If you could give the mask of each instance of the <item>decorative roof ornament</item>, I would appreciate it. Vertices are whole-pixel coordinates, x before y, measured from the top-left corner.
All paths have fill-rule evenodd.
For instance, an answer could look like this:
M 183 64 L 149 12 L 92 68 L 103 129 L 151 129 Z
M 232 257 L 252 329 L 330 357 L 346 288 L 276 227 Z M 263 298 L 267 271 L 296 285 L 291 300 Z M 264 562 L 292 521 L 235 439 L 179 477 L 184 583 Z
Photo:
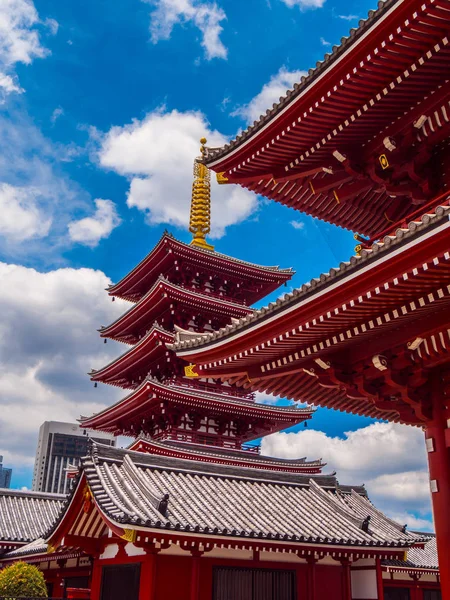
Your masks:
M 215 248 L 206 241 L 206 236 L 210 231 L 210 215 L 211 211 L 210 182 L 210 171 L 201 161 L 205 159 L 206 153 L 205 145 L 207 140 L 204 137 L 200 139 L 201 146 L 200 148 L 201 156 L 196 159 L 194 163 L 194 180 L 192 188 L 192 194 L 189 231 L 193 234 L 193 239 L 190 244 L 211 251 Z

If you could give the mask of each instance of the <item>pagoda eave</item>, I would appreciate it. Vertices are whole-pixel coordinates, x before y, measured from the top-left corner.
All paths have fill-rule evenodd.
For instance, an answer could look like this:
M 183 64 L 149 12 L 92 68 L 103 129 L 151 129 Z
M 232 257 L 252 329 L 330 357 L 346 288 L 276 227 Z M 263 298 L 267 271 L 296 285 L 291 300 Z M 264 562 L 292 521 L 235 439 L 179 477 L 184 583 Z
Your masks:
M 308 408 L 304 409 L 285 407 L 279 407 L 255 403 L 248 400 L 240 400 L 235 397 L 222 394 L 214 394 L 202 393 L 195 389 L 174 384 L 164 384 L 148 378 L 134 391 L 116 404 L 93 416 L 82 421 L 82 426 L 119 434 L 123 431 L 123 423 L 145 418 L 153 410 L 159 411 L 161 403 L 168 402 L 172 407 L 181 406 L 186 410 L 195 409 L 216 417 L 224 416 L 249 419 L 257 423 L 267 422 L 266 434 L 295 425 L 311 418 L 315 409 Z M 259 432 L 248 439 L 255 439 L 263 432 L 262 425 L 256 425 Z
M 274 290 L 282 284 L 291 279 L 294 273 L 291 269 L 281 269 L 277 267 L 264 267 L 236 259 L 225 255 L 186 244 L 165 233 L 152 251 L 129 273 L 121 280 L 107 288 L 108 294 L 134 302 L 139 301 L 143 294 L 141 290 L 145 284 L 147 288 L 155 283 L 159 276 L 178 263 L 182 264 L 186 261 L 193 266 L 201 266 L 203 270 L 208 267 L 212 273 L 220 274 L 225 278 L 241 278 L 259 282 L 260 286 L 260 292 L 246 292 L 249 304 L 253 303 Z
M 448 65 L 450 61 L 449 0 L 411 0 L 404 2 L 394 0 L 383 4 L 337 49 L 322 62 L 272 109 L 225 147 L 208 151 L 204 164 L 220 174 L 219 182 L 237 183 L 259 194 L 323 220 L 372 237 L 392 222 L 410 213 L 416 205 L 424 205 L 444 184 L 436 181 L 431 150 L 448 138 L 450 131 L 448 96 Z
M 216 464 L 225 464 L 239 467 L 260 469 L 264 470 L 305 474 L 320 474 L 326 465 L 321 460 L 308 462 L 304 459 L 295 460 L 279 459 L 268 456 L 262 456 L 250 451 L 239 451 L 231 450 L 220 453 L 218 448 L 210 448 L 198 445 L 197 449 L 191 444 L 185 444 L 179 443 L 177 446 L 151 439 L 137 438 L 127 449 L 131 450 L 186 460 L 194 460 L 198 462 L 208 462 Z
M 145 323 L 151 323 L 160 318 L 163 313 L 171 310 L 171 303 L 175 302 L 184 307 L 188 307 L 192 310 L 200 312 L 202 311 L 222 319 L 240 318 L 254 312 L 252 309 L 244 305 L 228 301 L 220 298 L 199 293 L 193 290 L 180 287 L 160 278 L 147 294 L 136 304 L 110 325 L 102 329 L 101 336 L 124 341 L 131 337 L 135 344 L 138 340 L 135 331 L 145 328 Z
M 163 360 L 168 352 L 165 344 L 174 340 L 175 335 L 157 326 L 153 326 L 141 340 L 134 346 L 107 365 L 101 369 L 93 371 L 89 374 L 92 380 L 130 389 L 135 387 L 134 380 L 135 374 L 145 371 L 146 376 L 149 370 L 147 367 L 158 360 Z M 177 358 L 170 353 L 176 362 Z

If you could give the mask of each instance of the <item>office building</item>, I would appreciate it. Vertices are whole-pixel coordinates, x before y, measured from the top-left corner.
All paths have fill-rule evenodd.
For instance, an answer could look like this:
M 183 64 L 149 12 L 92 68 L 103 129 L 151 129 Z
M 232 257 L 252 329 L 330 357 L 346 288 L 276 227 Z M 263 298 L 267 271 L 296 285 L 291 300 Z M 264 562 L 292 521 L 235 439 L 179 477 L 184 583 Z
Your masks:
M 113 435 L 101 432 L 94 432 L 88 429 L 80 427 L 78 424 L 46 421 L 40 427 L 33 477 L 32 489 L 36 491 L 56 493 L 67 493 L 70 486 L 66 469 L 70 466 L 79 466 L 81 458 L 88 453 L 88 442 L 90 438 L 97 442 L 111 446 L 115 446 L 115 439 Z

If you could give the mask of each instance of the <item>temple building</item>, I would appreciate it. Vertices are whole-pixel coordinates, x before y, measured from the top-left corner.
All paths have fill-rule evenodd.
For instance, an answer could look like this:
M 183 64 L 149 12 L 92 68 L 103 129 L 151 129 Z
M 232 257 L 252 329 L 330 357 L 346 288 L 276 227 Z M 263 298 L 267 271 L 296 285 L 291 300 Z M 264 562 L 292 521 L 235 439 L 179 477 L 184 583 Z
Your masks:
M 193 237 L 191 244 L 184 243 L 165 233 L 150 253 L 118 283 L 107 288 L 109 295 L 130 301 L 130 308 L 113 323 L 100 329 L 100 336 L 119 341 L 128 346 L 125 352 L 106 366 L 90 373 L 92 380 L 120 387 L 126 390 L 123 400 L 91 417 L 82 417 L 82 427 L 138 438 L 131 448 L 166 456 L 301 473 L 320 473 L 323 465 L 319 460 L 308 461 L 304 458 L 289 461 L 259 456 L 259 446 L 249 443 L 270 433 L 290 427 L 312 418 L 313 411 L 310 407 L 299 408 L 295 405 L 284 407 L 255 403 L 255 396 L 230 382 L 223 383 L 205 378 L 191 379 L 185 372 L 186 363 L 168 348 L 178 334 L 193 338 L 200 333 L 211 332 L 255 314 L 251 305 L 287 282 L 293 275 L 292 270 L 260 266 L 217 253 L 206 240 L 210 225 L 210 172 L 197 160 L 194 166 L 190 227 Z
M 193 240 L 187 245 L 165 233 L 151 253 L 107 293 L 130 301 L 130 309 L 99 333 L 126 345 L 126 351 L 107 366 L 89 373 L 95 385 L 107 383 L 124 389 L 123 399 L 99 413 L 81 418 L 83 427 L 136 438 L 129 449 L 120 449 L 92 442 L 72 482 L 72 488 L 59 513 L 31 543 L 2 555 L 1 566 L 20 559 L 36 563 L 48 577 L 72 566 L 89 579 L 86 586 L 53 585 L 52 596 L 113 600 L 435 600 L 450 600 L 450 519 L 449 416 L 445 399 L 448 390 L 450 278 L 448 236 L 450 205 L 447 198 L 448 130 L 450 123 L 448 99 L 450 0 L 386 0 L 292 91 L 256 123 L 223 149 L 207 149 L 205 139 L 195 165 L 190 224 Z M 422 427 L 426 431 L 437 536 L 412 531 L 388 518 L 371 503 L 364 486 L 345 486 L 318 460 L 282 460 L 260 455 L 256 445 L 259 438 L 312 419 L 313 404 Z M 217 253 L 206 239 L 210 225 L 210 169 L 217 171 L 219 183 L 236 183 L 302 211 L 357 232 L 356 256 L 267 307 L 257 310 L 250 307 L 290 279 L 292 271 L 252 264 Z M 270 393 L 307 404 L 306 408 L 258 404 L 254 392 Z

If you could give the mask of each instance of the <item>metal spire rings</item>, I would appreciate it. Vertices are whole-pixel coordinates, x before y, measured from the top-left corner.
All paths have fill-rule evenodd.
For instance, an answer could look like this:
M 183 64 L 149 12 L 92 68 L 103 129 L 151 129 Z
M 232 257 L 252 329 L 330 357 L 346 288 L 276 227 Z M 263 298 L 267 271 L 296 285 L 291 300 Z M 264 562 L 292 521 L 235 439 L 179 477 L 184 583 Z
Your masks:
M 202 145 L 200 149 L 201 155 L 194 163 L 194 179 L 192 189 L 192 194 L 189 231 L 193 234 L 193 239 L 191 245 L 214 251 L 214 247 L 206 241 L 206 236 L 210 231 L 211 194 L 210 193 L 210 171 L 200 160 L 205 156 L 206 150 L 205 146 L 207 139 L 202 137 L 200 141 Z

